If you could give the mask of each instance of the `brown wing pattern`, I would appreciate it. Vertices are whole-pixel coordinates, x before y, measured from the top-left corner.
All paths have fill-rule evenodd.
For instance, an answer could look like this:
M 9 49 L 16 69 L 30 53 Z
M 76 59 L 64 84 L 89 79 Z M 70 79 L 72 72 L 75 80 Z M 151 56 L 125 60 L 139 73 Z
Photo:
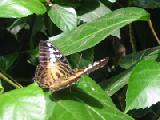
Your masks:
M 37 67 L 36 72 L 34 79 L 40 86 L 44 88 L 48 88 L 50 89 L 53 84 L 57 83 L 57 81 L 62 81 L 67 79 L 67 77 L 72 76 L 74 73 L 74 71 L 66 64 L 59 62 L 57 62 L 52 65 L 43 65 L 39 64 Z
M 55 82 L 50 86 L 51 91 L 57 91 L 64 88 L 68 87 L 75 83 L 77 81 L 78 81 L 81 76 L 85 74 L 88 74 L 100 68 L 102 68 L 106 63 L 107 65 L 108 59 L 109 58 L 105 58 L 98 61 L 96 61 L 92 64 L 89 64 L 88 67 L 87 67 L 83 69 L 75 69 L 73 70 L 74 72 L 68 76 L 67 77 L 63 76 L 59 78 L 61 79 L 57 80 L 53 81 Z
M 34 79 L 34 81 L 38 83 L 41 87 L 46 88 L 47 88 L 52 91 L 57 91 L 64 88 L 68 87 L 78 81 L 81 76 L 85 74 L 89 74 L 89 73 L 94 71 L 104 66 L 108 62 L 108 58 L 105 58 L 101 60 L 97 61 L 92 64 L 89 64 L 88 67 L 87 67 L 83 69 L 73 69 L 69 66 L 68 61 L 60 52 L 58 49 L 53 46 L 47 41 L 40 41 L 40 58 L 39 56 L 40 63 L 37 67 Z

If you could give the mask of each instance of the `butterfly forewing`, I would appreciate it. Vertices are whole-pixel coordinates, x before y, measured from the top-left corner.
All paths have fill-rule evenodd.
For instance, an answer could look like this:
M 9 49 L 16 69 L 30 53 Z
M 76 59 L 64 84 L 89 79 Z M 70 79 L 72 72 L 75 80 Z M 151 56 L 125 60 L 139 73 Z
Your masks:
M 60 61 L 64 63 L 68 64 L 68 61 L 66 57 L 55 47 L 50 43 L 47 41 L 42 41 L 41 39 L 39 47 L 40 49 L 40 54 L 39 61 L 40 59 L 40 64 L 49 63 L 54 63 L 59 60 Z
M 47 41 L 40 41 L 40 58 L 39 56 L 40 63 L 37 67 L 34 79 L 41 87 L 46 88 L 47 88 L 52 91 L 57 91 L 64 88 L 68 87 L 77 81 L 82 75 L 87 74 L 96 70 L 102 67 L 108 62 L 108 58 L 105 58 L 99 61 L 97 61 L 92 64 L 88 65 L 89 66 L 83 69 L 72 69 L 69 64 L 67 59 L 66 58 L 61 52 L 50 43 Z

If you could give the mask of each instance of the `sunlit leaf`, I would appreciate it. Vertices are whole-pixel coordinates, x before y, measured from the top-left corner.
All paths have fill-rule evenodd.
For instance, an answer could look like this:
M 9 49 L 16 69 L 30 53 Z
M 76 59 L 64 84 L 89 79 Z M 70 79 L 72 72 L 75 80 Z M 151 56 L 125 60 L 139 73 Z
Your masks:
M 77 17 L 76 12 L 74 8 L 71 8 L 63 7 L 57 4 L 54 4 L 50 9 L 48 12 L 48 14 L 50 18 L 53 22 L 55 24 L 63 31 L 69 31 L 76 27 L 77 23 Z
M 77 85 L 71 89 L 67 91 L 65 90 L 54 94 L 54 99 L 52 100 L 56 102 L 56 104 L 54 107 L 52 116 L 50 119 L 50 120 L 54 119 L 55 120 L 62 120 L 64 117 L 65 119 L 66 120 L 74 119 L 83 120 L 93 120 L 91 119 L 100 120 L 133 120 L 132 118 L 122 112 L 119 111 L 112 102 L 109 96 L 106 95 L 105 91 L 104 91 L 90 78 L 86 76 L 82 77 Z M 62 112 L 63 110 L 63 114 Z
M 47 116 L 46 114 L 47 112 L 47 100 L 42 90 L 35 84 L 34 84 L 25 88 L 17 89 L 10 92 L 8 92 L 0 96 L 0 119 L 3 120 L 29 120 L 46 120 Z M 49 116 L 49 111 L 48 114 Z
M 160 63 L 158 63 L 152 60 L 145 60 L 143 61 L 142 61 L 138 64 L 136 66 L 129 79 L 128 84 L 128 88 L 126 102 L 126 107 L 125 111 L 127 112 L 132 109 L 144 108 L 149 107 L 153 104 L 155 104 L 160 101 L 160 67 Z
M 34 13 L 38 15 L 41 14 L 43 14 L 46 10 L 45 6 L 38 0 L 1 0 L 0 3 L 0 8 L 1 12 L 0 13 L 0 17 L 11 18 L 18 18 L 22 17 L 27 16 Z
M 91 21 L 95 20 L 100 17 L 105 15 L 110 12 L 112 11 L 103 4 L 104 3 L 98 2 L 96 3 L 96 2 L 92 4 L 92 6 L 87 3 L 85 3 L 89 5 L 86 7 L 87 6 L 82 6 L 82 8 L 78 11 L 80 11 L 79 15 L 80 13 L 79 17 L 80 15 L 80 20 L 84 21 L 85 22 L 93 22 Z M 97 8 L 94 9 L 92 8 L 93 4 L 94 4 L 98 4 L 94 6 Z
M 138 8 L 134 8 L 122 8 L 114 11 L 104 16 L 99 18 L 93 22 L 92 22 L 85 24 L 82 25 L 72 31 L 67 33 L 58 39 L 52 42 L 66 55 L 69 55 L 75 53 L 75 52 L 79 52 L 92 47 L 99 43 L 99 42 L 103 40 L 109 35 L 114 32 L 118 29 L 134 21 L 139 20 L 147 20 L 149 19 L 149 15 L 144 9 Z

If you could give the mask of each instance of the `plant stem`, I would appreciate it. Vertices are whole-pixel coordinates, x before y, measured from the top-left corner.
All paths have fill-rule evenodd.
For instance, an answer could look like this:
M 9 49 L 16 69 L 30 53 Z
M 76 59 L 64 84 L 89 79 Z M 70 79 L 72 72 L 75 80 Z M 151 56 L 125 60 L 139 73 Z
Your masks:
M 133 37 L 132 24 L 129 24 L 129 33 L 130 41 L 132 49 L 132 53 L 133 51 L 135 54 L 136 50 L 136 46 L 134 37 Z
M 13 87 L 17 88 L 21 88 L 23 87 L 19 84 L 15 82 L 13 81 L 15 80 L 12 80 L 7 77 L 1 72 L 0 73 L 0 79 L 1 79 L 12 85 Z
M 155 38 L 155 39 L 160 46 L 160 41 L 153 27 L 151 19 L 150 21 L 149 19 L 148 23 L 150 30 L 151 28 L 152 33 Z

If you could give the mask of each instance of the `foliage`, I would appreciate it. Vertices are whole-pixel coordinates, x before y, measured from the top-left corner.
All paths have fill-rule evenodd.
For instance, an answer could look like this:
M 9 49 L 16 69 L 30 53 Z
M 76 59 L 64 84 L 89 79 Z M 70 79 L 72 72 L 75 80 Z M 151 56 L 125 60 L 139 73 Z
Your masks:
M 71 119 L 76 120 L 125 120 L 144 119 L 155 120 L 160 113 L 158 107 L 160 89 L 160 82 L 159 71 L 160 67 L 159 60 L 160 47 L 155 47 L 157 43 L 152 42 L 155 38 L 146 37 L 150 34 L 155 37 L 152 26 L 147 26 L 147 28 L 152 28 L 152 32 L 144 33 L 145 29 L 140 25 L 149 22 L 151 13 L 147 12 L 145 8 L 159 8 L 159 2 L 155 0 L 130 0 L 126 1 L 106 0 L 27 0 L 1 0 L 0 3 L 0 26 L 0 77 L 0 119 L 3 120 L 61 120 L 63 119 L 67 120 Z M 110 60 L 107 66 L 102 69 L 87 76 L 82 76 L 79 82 L 69 88 L 56 92 L 52 93 L 38 86 L 32 79 L 35 73 L 35 69 L 38 62 L 39 51 L 38 50 L 38 44 L 41 39 L 47 39 L 61 51 L 68 59 L 72 67 L 82 68 L 100 58 L 108 56 Z M 123 7 L 127 4 L 128 7 Z M 147 115 L 151 117 L 146 118 Z

